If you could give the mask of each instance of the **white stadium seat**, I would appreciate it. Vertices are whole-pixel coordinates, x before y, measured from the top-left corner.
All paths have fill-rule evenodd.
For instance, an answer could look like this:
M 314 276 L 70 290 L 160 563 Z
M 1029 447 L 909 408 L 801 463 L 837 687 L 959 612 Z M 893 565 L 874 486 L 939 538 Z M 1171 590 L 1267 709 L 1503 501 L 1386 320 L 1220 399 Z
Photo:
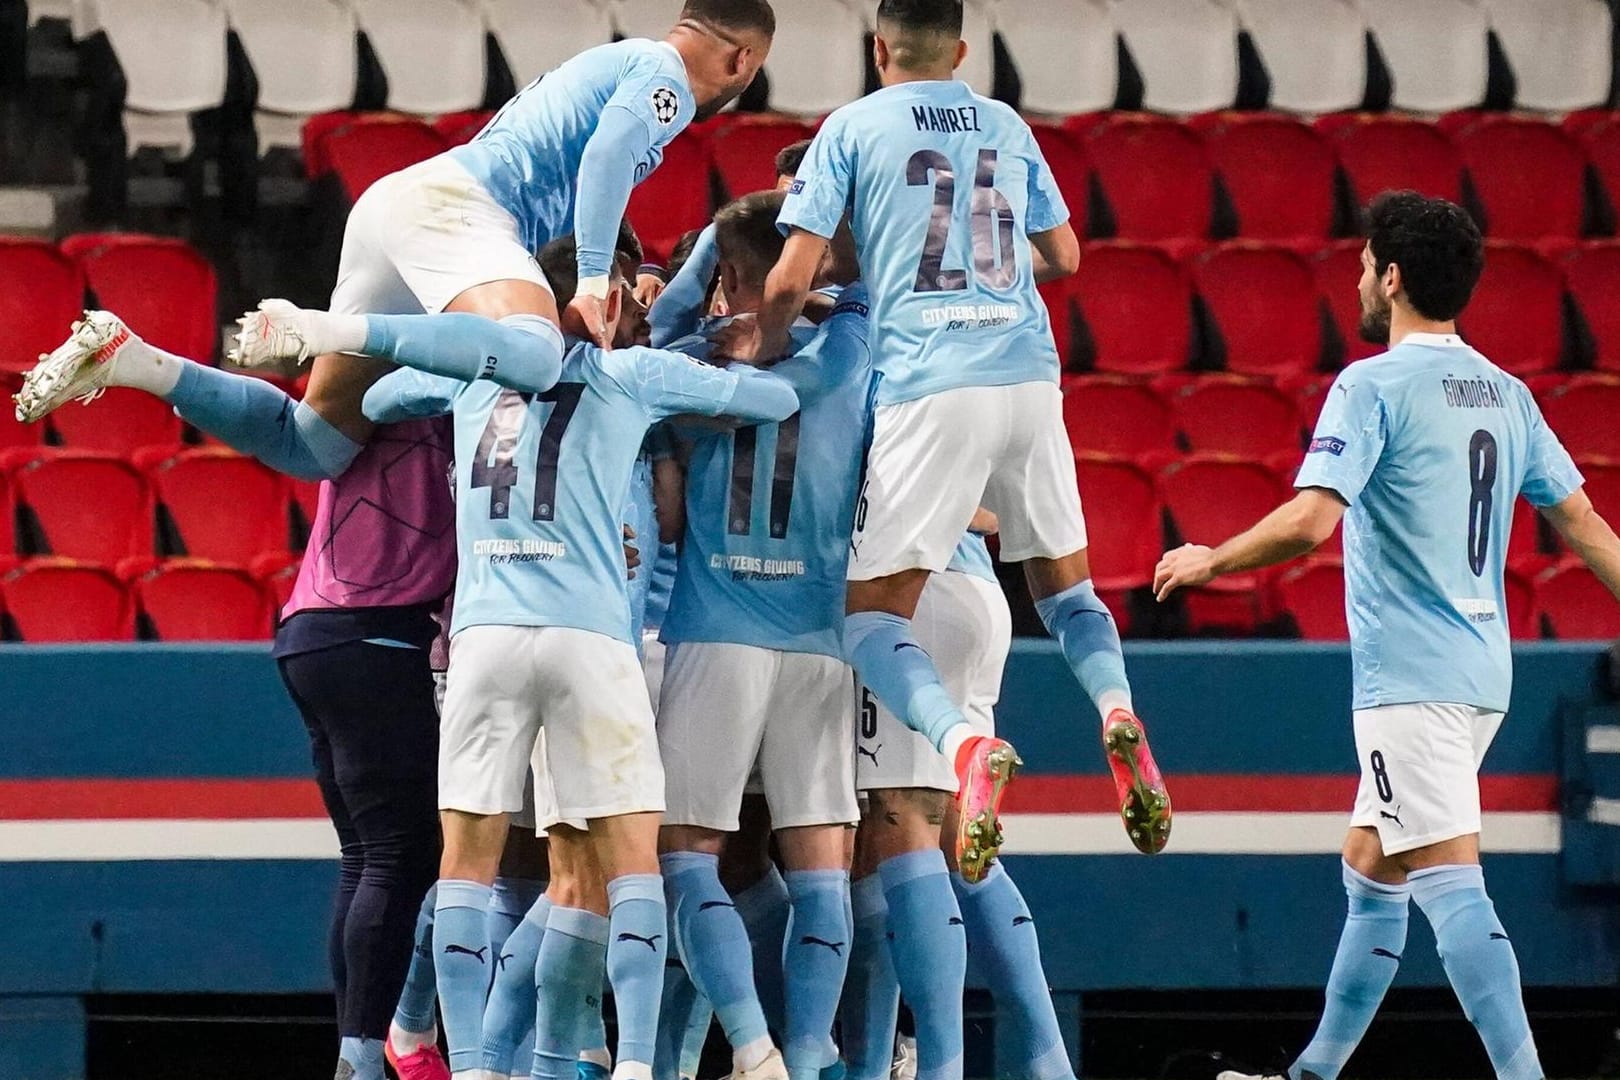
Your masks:
M 1532 4 L 1519 0 L 1484 0 L 1484 7 L 1516 77 L 1518 107 L 1560 113 L 1599 106 L 1607 100 L 1612 76 L 1612 14 L 1604 0 L 1539 0 Z
M 220 106 L 225 98 L 227 66 L 225 10 L 206 0 L 105 0 L 81 4 L 76 10 L 74 33 L 82 37 L 104 30 L 124 72 L 127 84 L 124 124 L 131 154 L 142 147 L 161 147 L 187 157 L 193 146 L 190 114 Z
M 990 95 L 994 85 L 994 26 L 991 11 L 992 0 L 966 0 L 964 7 L 965 14 L 963 36 L 968 45 L 968 55 L 957 74 L 958 78 L 968 83 L 971 88 L 982 95 Z
M 623 37 L 662 39 L 675 24 L 682 8 L 681 0 L 611 0 L 610 10 L 614 29 Z
M 1307 114 L 1354 110 L 1365 99 L 1367 82 L 1366 19 L 1353 0 L 1235 0 L 1234 6 L 1244 30 L 1248 30 L 1264 63 L 1271 85 L 1270 106 L 1283 111 Z
M 543 6 L 531 0 L 480 0 L 488 28 L 494 34 L 511 69 L 517 86 L 521 88 L 581 52 L 613 40 L 613 24 L 607 8 L 591 0 L 549 0 Z
M 257 0 L 225 0 L 231 27 L 238 35 L 254 71 L 259 90 L 255 123 L 262 152 L 275 147 L 299 149 L 303 122 L 312 115 L 349 108 L 354 98 L 357 78 L 356 21 L 352 8 L 338 0 L 279 0 L 272 4 Z
M 1237 40 L 1238 28 L 1236 13 L 1214 0 L 1112 0 L 1113 17 L 1144 80 L 1144 106 L 1151 111 L 1177 115 L 1189 115 L 1231 107 L 1236 99 L 1239 78 Z
M 352 0 L 360 30 L 366 34 L 388 79 L 388 109 L 420 115 L 433 115 L 476 109 L 482 104 L 487 78 L 483 14 L 468 0 Z
M 28 15 L 30 26 L 44 19 L 54 19 L 72 21 L 74 16 L 75 0 L 28 0 Z
M 765 71 L 770 84 L 770 107 L 776 111 L 805 116 L 823 115 L 862 96 L 864 90 L 866 66 L 863 37 L 867 25 L 864 16 L 852 0 L 793 0 L 775 5 L 778 32 Z
M 1117 98 L 1118 82 L 1117 30 L 1106 0 L 1000 0 L 994 11 L 996 25 L 1016 67 L 1022 87 L 1022 108 L 1030 112 L 1053 115 L 1089 113 L 1109 109 Z
M 1440 113 L 1480 106 L 1485 98 L 1489 75 L 1488 52 L 1488 21 L 1485 10 L 1470 0 L 1359 0 L 1391 73 L 1393 84 L 1393 105 L 1398 109 L 1423 113 Z

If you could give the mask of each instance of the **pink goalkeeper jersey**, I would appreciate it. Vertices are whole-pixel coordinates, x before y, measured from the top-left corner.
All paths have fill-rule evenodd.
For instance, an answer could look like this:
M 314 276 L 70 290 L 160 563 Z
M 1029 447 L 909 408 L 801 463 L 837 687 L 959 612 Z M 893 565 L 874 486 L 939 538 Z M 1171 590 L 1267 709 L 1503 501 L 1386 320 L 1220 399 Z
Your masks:
M 311 610 L 418 606 L 439 603 L 453 590 L 456 571 L 455 511 L 451 488 L 453 430 L 449 416 L 381 426 L 340 478 L 322 482 L 309 545 L 283 618 Z

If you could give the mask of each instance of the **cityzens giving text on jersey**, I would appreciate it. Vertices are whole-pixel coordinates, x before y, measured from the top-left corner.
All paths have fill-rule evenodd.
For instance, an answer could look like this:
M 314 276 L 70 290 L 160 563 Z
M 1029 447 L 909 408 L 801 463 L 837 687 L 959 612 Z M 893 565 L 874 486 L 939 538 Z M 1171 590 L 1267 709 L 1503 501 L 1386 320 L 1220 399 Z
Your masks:
M 531 539 L 489 539 L 474 541 L 473 554 L 480 557 L 487 557 L 492 565 L 545 562 L 567 558 L 567 546 L 565 542 Z
M 1020 306 L 1009 304 L 945 305 L 925 310 L 921 313 L 923 325 L 929 329 L 941 329 L 946 332 L 952 332 L 1001 327 L 1017 320 L 1021 314 Z
M 807 564 L 802 560 L 767 559 L 754 556 L 716 554 L 711 556 L 710 569 L 729 571 L 734 581 L 779 581 L 805 576 Z

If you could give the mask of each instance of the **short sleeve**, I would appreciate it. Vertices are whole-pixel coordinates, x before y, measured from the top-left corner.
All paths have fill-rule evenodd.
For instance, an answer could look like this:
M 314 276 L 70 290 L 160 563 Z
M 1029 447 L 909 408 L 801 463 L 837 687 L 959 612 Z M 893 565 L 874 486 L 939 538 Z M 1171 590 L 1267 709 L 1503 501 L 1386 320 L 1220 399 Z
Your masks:
M 853 167 L 843 138 L 844 124 L 835 114 L 823 127 L 813 141 L 788 191 L 785 203 L 778 220 L 783 232 L 797 228 L 828 239 L 832 238 L 850 205 L 853 194 Z
M 1354 504 L 1359 498 L 1381 457 L 1387 436 L 1387 412 L 1380 387 L 1363 373 L 1352 368 L 1340 374 L 1331 388 L 1295 483 L 1296 489 L 1323 488 L 1334 491 L 1349 504 Z
M 607 356 L 623 369 L 623 377 L 629 380 L 632 393 L 655 421 L 681 415 L 717 416 L 725 412 L 735 392 L 739 376 L 732 372 L 678 353 L 644 348 L 634 348 L 612 352 Z
M 1584 479 L 1567 450 L 1545 422 L 1538 405 L 1531 399 L 1529 403 L 1530 415 L 1529 444 L 1520 491 L 1532 505 L 1543 508 L 1553 506 L 1567 499 L 1583 486 Z
M 1027 153 L 1029 164 L 1026 223 L 1026 233 L 1033 235 L 1059 228 L 1070 220 L 1071 215 L 1051 169 L 1032 133 L 1027 136 Z

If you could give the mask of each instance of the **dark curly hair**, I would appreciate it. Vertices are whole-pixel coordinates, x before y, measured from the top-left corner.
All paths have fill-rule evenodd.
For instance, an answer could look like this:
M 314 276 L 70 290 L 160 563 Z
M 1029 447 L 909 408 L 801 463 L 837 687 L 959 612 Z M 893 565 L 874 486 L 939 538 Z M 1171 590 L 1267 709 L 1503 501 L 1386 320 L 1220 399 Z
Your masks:
M 1392 264 L 1400 267 L 1403 290 L 1411 307 L 1428 320 L 1446 323 L 1458 317 L 1470 300 L 1484 268 L 1484 243 L 1480 229 L 1465 209 L 1451 202 L 1410 191 L 1388 191 L 1375 198 L 1366 210 L 1366 233 L 1380 278 Z

